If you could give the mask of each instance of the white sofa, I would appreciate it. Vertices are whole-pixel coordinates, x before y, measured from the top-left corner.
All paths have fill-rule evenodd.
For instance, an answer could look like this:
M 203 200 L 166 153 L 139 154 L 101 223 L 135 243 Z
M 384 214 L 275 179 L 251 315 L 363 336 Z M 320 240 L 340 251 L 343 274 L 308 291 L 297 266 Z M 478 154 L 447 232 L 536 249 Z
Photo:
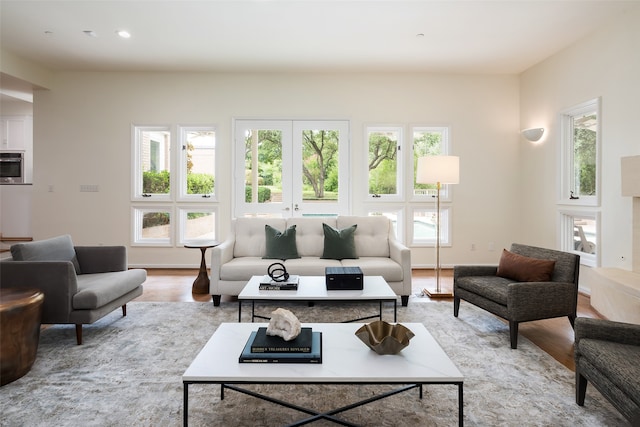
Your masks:
M 401 299 L 402 305 L 406 306 L 411 292 L 411 257 L 410 250 L 396 239 L 391 221 L 385 216 L 339 216 L 335 217 L 271 218 L 243 218 L 233 219 L 229 237 L 218 246 L 212 249 L 210 292 L 214 305 L 218 307 L 222 295 L 238 295 L 252 276 L 267 274 L 267 267 L 274 262 L 283 262 L 289 274 L 312 276 L 324 276 L 326 267 L 360 267 L 365 275 L 373 275 L 382 276 Z M 322 259 L 324 244 L 323 223 L 339 230 L 358 224 L 354 236 L 357 259 Z M 282 261 L 275 259 L 263 259 L 265 252 L 265 224 L 283 232 L 292 225 L 296 225 L 296 246 L 300 258 Z

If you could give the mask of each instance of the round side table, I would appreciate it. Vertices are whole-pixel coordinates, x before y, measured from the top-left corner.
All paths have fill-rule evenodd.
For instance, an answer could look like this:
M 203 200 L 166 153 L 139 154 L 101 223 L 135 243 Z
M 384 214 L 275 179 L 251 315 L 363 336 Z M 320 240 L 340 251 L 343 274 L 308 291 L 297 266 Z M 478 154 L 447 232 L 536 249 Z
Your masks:
M 0 385 L 5 385 L 20 378 L 29 372 L 36 358 L 39 340 L 44 294 L 38 290 L 32 289 L 17 289 L 7 288 L 0 290 Z
M 191 243 L 183 245 L 186 248 L 196 248 L 201 250 L 201 262 L 199 272 L 197 277 L 193 283 L 192 289 L 192 293 L 197 294 L 205 294 L 209 293 L 210 280 L 208 275 L 205 256 L 206 250 L 209 248 L 215 247 L 220 244 L 216 241 L 207 241 L 205 242 Z

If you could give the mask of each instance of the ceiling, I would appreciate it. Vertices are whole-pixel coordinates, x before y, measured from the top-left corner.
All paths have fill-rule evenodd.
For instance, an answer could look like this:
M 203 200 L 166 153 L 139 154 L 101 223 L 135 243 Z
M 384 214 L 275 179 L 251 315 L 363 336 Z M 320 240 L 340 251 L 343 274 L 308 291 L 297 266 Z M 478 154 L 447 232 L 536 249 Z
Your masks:
M 495 1 L 475 0 L 376 0 L 208 0 L 190 1 L 122 0 L 22 1 L 0 0 L 0 42 L 2 49 L 52 70 L 103 71 L 287 72 L 363 72 L 367 71 L 504 74 L 517 74 L 570 45 L 631 8 L 640 7 L 640 0 L 623 1 L 609 0 L 499 0 Z M 115 31 L 127 29 L 133 35 L 128 40 L 118 37 Z

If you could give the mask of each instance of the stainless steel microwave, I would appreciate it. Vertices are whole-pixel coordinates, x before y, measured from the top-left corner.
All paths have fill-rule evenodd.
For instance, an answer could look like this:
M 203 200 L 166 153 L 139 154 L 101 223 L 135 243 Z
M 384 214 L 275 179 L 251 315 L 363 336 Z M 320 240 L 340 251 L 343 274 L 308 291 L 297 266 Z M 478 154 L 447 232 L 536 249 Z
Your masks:
M 0 152 L 0 183 L 7 184 L 20 184 L 24 183 L 24 152 Z

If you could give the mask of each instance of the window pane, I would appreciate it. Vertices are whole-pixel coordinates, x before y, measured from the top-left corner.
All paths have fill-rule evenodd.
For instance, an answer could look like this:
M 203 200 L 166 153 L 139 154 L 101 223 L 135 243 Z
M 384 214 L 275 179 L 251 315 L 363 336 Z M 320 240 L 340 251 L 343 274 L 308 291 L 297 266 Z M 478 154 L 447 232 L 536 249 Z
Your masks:
M 302 181 L 303 186 L 302 201 L 330 201 L 335 202 L 338 198 L 338 164 L 339 132 L 335 130 L 327 130 L 310 129 L 302 131 L 303 148 L 302 153 Z
M 158 211 L 159 212 L 144 212 L 142 218 L 142 233 L 141 235 L 143 239 L 165 239 L 170 237 L 170 213 Z
M 250 203 L 266 203 L 280 201 L 282 197 L 282 132 L 278 130 L 264 130 L 254 129 L 247 132 L 245 139 L 245 202 Z
M 437 222 L 437 215 L 435 207 L 434 208 L 416 209 L 413 212 L 413 221 L 411 225 L 412 229 L 412 244 L 436 244 Z M 440 246 L 450 246 L 450 208 L 441 206 L 440 213 Z
M 586 254 L 596 254 L 597 243 L 596 238 L 597 237 L 596 230 L 596 223 L 595 219 L 573 217 L 574 238 L 573 239 L 573 249 L 579 252 L 582 252 Z
M 398 194 L 398 147 L 400 143 L 400 130 L 382 130 L 370 130 L 367 132 L 368 136 L 368 176 L 369 194 L 376 196 L 383 195 L 393 195 Z
M 182 221 L 183 233 L 183 242 L 197 240 L 214 240 L 216 236 L 215 233 L 215 216 L 214 212 L 209 212 L 185 210 L 181 212 L 184 216 Z
M 446 129 L 422 128 L 413 128 L 413 181 L 414 195 L 419 196 L 436 196 L 436 184 L 420 184 L 416 183 L 417 166 L 418 158 L 430 155 L 435 155 L 446 154 L 443 148 L 446 143 Z
M 170 131 L 143 130 L 139 130 L 140 168 L 142 175 L 142 194 L 170 194 Z
M 595 113 L 573 117 L 573 178 L 574 182 L 573 189 L 573 196 L 575 197 L 596 195 L 596 155 L 597 117 Z
M 212 130 L 191 130 L 186 133 L 186 169 L 187 173 L 186 177 L 187 181 L 186 186 L 187 194 L 212 194 L 214 191 L 215 167 L 215 132 Z

